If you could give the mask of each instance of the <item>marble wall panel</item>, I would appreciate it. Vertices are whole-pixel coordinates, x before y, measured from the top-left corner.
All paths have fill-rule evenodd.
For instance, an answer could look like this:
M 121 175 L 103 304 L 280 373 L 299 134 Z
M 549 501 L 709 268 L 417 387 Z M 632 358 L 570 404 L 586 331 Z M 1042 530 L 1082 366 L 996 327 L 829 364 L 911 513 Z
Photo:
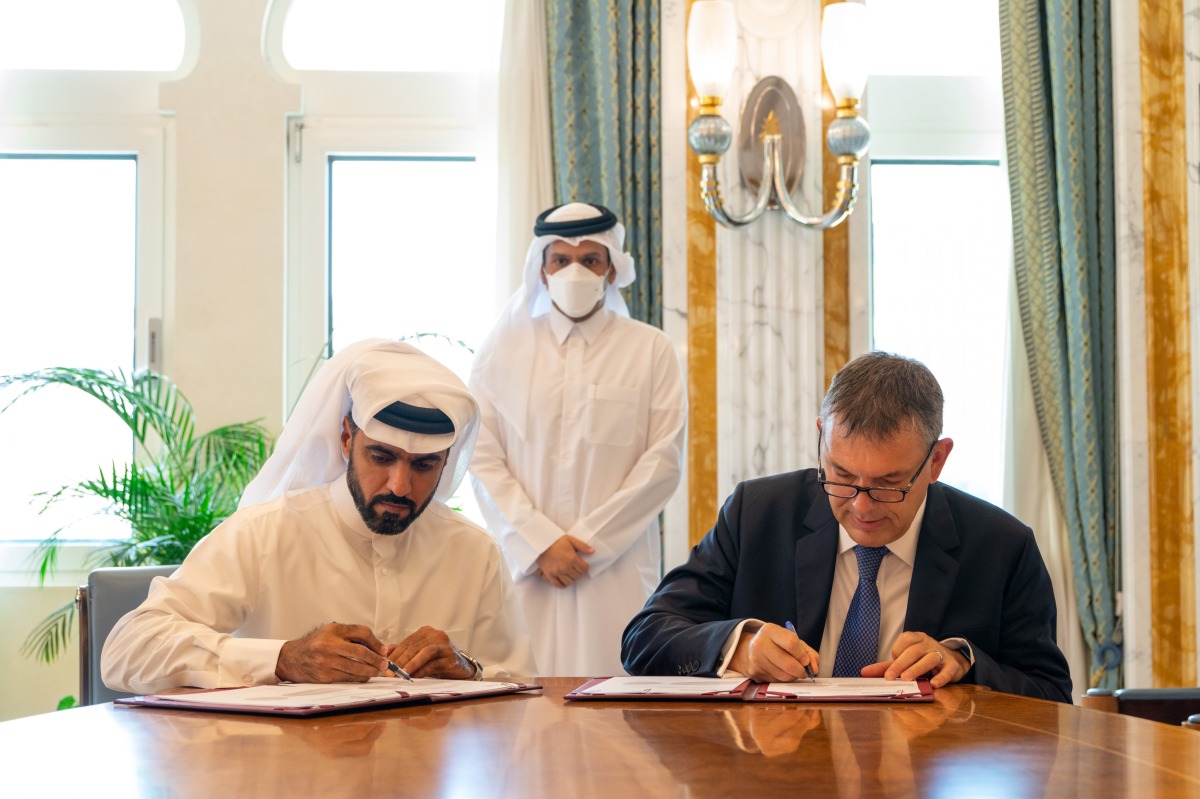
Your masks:
M 811 465 L 816 442 L 814 422 L 823 388 L 823 358 L 821 233 L 794 224 L 778 212 L 770 212 L 761 220 L 741 230 L 718 229 L 718 493 L 724 498 L 740 480 Z M 785 3 L 762 0 L 737 0 L 739 54 L 732 87 L 722 109 L 735 129 L 735 145 L 720 165 L 721 190 L 733 212 L 745 212 L 753 197 L 738 177 L 736 145 L 742 103 L 755 84 L 764 77 L 778 75 L 792 86 L 805 119 L 806 166 L 794 196 L 809 213 L 821 212 L 821 128 L 820 1 Z

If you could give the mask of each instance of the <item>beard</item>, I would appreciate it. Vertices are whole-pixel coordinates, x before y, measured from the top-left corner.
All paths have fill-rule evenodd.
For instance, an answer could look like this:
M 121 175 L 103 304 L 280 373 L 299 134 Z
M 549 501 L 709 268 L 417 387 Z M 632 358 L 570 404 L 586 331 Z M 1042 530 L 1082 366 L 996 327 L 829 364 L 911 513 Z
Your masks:
M 356 507 L 366 526 L 374 533 L 388 536 L 402 534 L 420 516 L 433 498 L 432 492 L 419 508 L 413 500 L 390 493 L 379 494 L 367 500 L 356 472 L 353 457 L 348 462 L 347 483 Z M 406 506 L 410 511 L 408 515 L 403 517 L 393 513 L 376 511 L 374 505 L 384 502 Z

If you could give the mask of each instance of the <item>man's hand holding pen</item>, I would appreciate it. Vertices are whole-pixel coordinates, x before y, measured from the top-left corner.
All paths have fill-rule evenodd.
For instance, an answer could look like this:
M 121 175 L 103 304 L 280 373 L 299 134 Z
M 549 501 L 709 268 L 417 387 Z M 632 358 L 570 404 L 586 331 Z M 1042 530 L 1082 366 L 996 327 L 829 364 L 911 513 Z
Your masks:
M 789 682 L 809 678 L 809 667 L 814 674 L 819 667 L 819 653 L 798 637 L 796 633 L 778 625 L 767 623 L 753 631 L 744 629 L 729 664 L 730 668 L 758 682 Z
M 281 681 L 313 683 L 348 682 L 364 682 L 371 678 L 390 674 L 384 646 L 368 626 L 332 622 L 316 628 L 301 638 L 286 642 L 280 650 L 275 671 L 276 677 Z

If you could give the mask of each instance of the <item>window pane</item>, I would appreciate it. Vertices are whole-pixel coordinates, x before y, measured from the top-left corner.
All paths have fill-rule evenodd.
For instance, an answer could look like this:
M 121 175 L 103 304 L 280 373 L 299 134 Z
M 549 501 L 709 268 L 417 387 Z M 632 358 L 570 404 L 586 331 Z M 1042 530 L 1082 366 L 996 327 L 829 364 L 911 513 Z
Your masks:
M 55 366 L 130 370 L 133 364 L 136 233 L 136 160 L 132 157 L 12 157 L 0 155 L 0 305 L 0 374 L 13 374 Z M 94 515 L 100 503 L 74 500 L 59 503 L 52 511 L 38 515 L 42 500 L 31 500 L 33 495 L 98 475 L 98 468 L 127 463 L 132 453 L 131 433 L 99 402 L 73 389 L 48 388 L 21 399 L 0 417 L 0 540 L 38 540 L 67 525 L 64 538 L 112 538 L 124 534 L 119 523 Z M 0 391 L 0 408 L 17 393 L 11 389 Z
M 463 202 L 464 191 L 480 184 L 480 167 L 473 158 L 402 158 L 330 157 L 330 339 L 333 351 L 365 337 L 408 338 L 467 380 L 472 354 L 492 326 L 495 316 L 495 228 L 492 216 L 472 217 L 471 206 Z M 470 490 L 461 490 L 452 503 L 471 513 L 474 505 Z
M 926 364 L 939 380 L 945 397 L 944 434 L 957 442 L 940 479 L 999 505 L 1003 498 L 1004 431 L 1011 249 L 1006 180 L 999 165 L 875 163 L 871 166 L 872 244 L 872 311 L 874 348 L 914 357 Z
M 869 14 L 868 49 L 871 75 L 943 76 L 948 75 L 1000 75 L 1001 68 L 999 38 L 999 6 L 996 0 L 867 0 Z
M 426 72 L 477 72 L 497 63 L 504 3 L 497 0 L 334 0 L 293 0 L 284 23 L 281 46 L 288 63 L 295 69 L 310 70 Z
M 182 15 L 176 0 L 40 0 L 0 0 L 0 69 L 128 70 L 135 71 L 172 71 L 181 63 L 184 46 L 184 28 Z

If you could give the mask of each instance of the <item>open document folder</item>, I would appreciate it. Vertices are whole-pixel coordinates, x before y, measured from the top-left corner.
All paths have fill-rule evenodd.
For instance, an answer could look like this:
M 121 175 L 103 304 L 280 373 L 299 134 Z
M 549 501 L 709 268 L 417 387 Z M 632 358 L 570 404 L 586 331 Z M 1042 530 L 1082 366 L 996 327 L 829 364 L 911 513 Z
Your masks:
M 116 699 L 113 704 L 178 709 L 289 716 L 309 716 L 346 711 L 463 700 L 540 689 L 539 685 L 514 682 L 463 681 L 420 678 L 410 681 L 379 677 L 363 683 L 336 683 L 322 684 L 286 683 L 163 695 L 150 695 Z
M 761 702 L 910 702 L 933 701 L 933 689 L 926 678 L 913 681 L 886 680 L 882 678 L 821 678 L 785 683 L 754 683 L 743 677 L 727 678 L 679 677 L 611 677 L 590 680 L 566 695 L 567 700 L 621 700 L 654 699 L 723 700 Z

